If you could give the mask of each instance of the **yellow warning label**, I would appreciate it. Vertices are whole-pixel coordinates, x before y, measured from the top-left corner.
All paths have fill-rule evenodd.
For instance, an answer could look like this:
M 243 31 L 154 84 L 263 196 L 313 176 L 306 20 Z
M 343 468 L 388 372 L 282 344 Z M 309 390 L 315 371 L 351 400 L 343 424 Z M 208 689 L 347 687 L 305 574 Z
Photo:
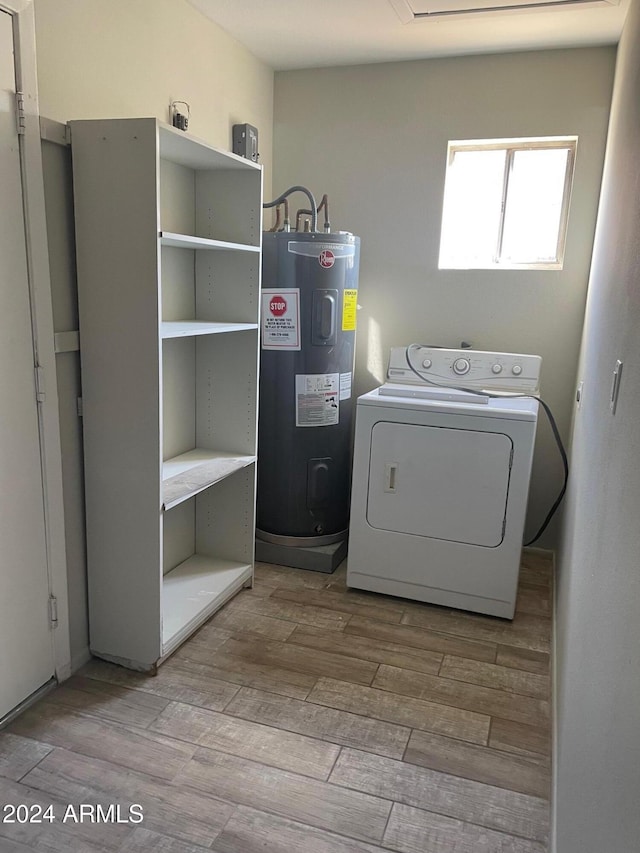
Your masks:
M 356 329 L 357 297 L 357 289 L 345 289 L 344 293 L 343 302 L 342 331 L 352 331 Z

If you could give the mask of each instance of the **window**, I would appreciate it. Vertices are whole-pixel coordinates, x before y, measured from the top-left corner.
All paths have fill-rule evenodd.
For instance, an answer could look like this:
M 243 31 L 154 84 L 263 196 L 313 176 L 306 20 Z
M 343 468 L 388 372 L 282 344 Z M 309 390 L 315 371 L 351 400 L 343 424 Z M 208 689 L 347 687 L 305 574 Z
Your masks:
M 449 142 L 439 262 L 440 269 L 534 268 L 543 269 L 562 269 L 570 193 L 578 137 L 544 138 Z

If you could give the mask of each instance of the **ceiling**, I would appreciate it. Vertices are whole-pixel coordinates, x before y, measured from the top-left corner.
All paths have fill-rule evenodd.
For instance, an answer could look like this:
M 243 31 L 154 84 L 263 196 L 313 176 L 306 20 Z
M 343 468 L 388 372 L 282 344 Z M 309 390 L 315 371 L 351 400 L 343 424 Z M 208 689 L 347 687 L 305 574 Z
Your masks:
M 599 45 L 618 41 L 630 0 L 600 0 L 581 2 L 565 0 L 550 8 L 506 8 L 452 15 L 450 10 L 472 4 L 494 7 L 542 0 L 188 0 L 197 8 L 245 46 L 257 57 L 276 70 L 294 69 L 416 59 L 443 56 Z M 444 10 L 447 14 L 412 19 L 414 12 L 424 12 L 431 9 Z

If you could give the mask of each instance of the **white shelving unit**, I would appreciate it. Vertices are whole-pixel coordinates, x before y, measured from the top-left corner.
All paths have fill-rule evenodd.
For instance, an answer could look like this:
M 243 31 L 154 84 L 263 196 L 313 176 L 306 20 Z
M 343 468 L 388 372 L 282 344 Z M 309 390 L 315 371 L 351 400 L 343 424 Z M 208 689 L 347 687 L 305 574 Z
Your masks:
M 235 592 L 252 583 L 254 552 L 262 189 L 261 167 L 250 161 L 216 149 L 153 118 L 71 121 L 81 341 L 91 653 L 135 669 L 152 670 Z

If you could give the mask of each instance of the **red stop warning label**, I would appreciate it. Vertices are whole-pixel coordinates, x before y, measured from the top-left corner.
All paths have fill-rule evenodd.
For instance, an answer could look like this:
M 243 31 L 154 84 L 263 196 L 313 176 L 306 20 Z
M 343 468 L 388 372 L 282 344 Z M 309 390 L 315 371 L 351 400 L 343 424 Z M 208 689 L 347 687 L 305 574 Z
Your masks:
M 277 317 L 280 317 L 284 315 L 287 309 L 287 303 L 284 297 L 280 295 L 274 295 L 271 299 L 269 303 L 269 308 L 272 314 Z
M 330 268 L 334 265 L 335 261 L 335 256 L 332 250 L 327 249 L 322 251 L 319 256 L 319 261 L 320 265 L 324 268 Z

